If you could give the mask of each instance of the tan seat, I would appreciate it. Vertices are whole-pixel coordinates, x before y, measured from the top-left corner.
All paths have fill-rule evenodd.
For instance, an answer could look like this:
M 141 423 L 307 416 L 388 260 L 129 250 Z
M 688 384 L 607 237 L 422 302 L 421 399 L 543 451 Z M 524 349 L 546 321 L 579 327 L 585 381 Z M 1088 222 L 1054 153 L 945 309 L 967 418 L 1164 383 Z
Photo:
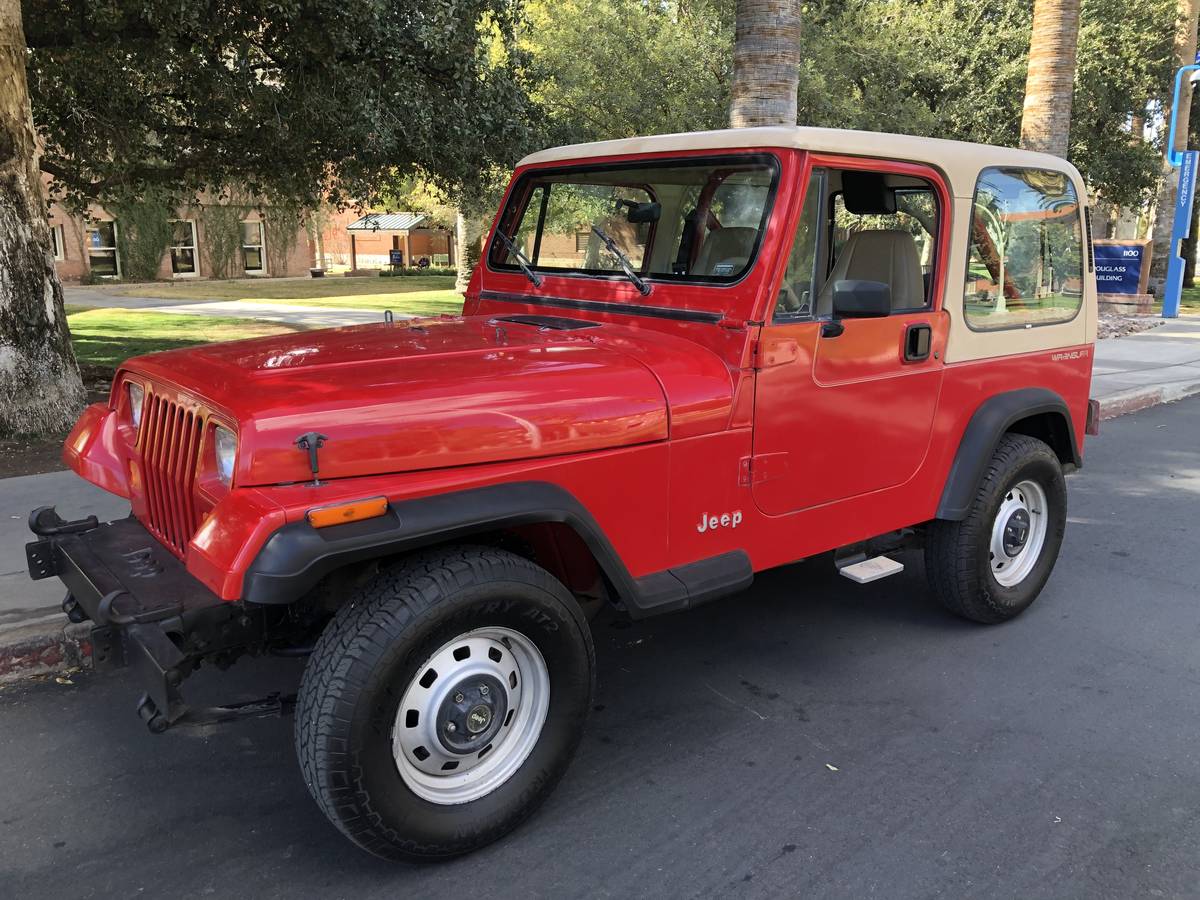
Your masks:
M 890 286 L 892 310 L 920 308 L 925 305 L 924 282 L 920 259 L 915 240 L 908 232 L 897 230 L 862 230 L 850 235 L 818 297 L 816 315 L 829 317 L 832 313 L 834 283 L 841 280 L 865 280 L 886 283 Z
M 754 227 L 723 227 L 710 232 L 701 248 L 693 273 L 699 275 L 732 276 L 741 272 L 745 267 L 753 251 L 758 232 Z

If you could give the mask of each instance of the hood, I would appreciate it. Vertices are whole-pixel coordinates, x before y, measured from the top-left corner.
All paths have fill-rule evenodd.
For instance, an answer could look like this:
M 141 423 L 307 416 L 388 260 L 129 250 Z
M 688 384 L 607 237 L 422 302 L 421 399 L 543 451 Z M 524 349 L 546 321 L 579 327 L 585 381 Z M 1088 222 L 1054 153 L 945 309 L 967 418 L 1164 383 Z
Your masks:
M 667 439 L 668 409 L 658 377 L 633 355 L 606 345 L 603 326 L 579 322 L 550 328 L 511 319 L 474 318 L 400 322 L 306 332 L 159 353 L 129 361 L 124 370 L 177 389 L 237 425 L 239 450 L 235 481 L 240 487 L 310 480 L 307 456 L 293 444 L 299 435 L 315 431 L 328 436 L 319 456 L 322 479 L 390 473 L 583 452 Z

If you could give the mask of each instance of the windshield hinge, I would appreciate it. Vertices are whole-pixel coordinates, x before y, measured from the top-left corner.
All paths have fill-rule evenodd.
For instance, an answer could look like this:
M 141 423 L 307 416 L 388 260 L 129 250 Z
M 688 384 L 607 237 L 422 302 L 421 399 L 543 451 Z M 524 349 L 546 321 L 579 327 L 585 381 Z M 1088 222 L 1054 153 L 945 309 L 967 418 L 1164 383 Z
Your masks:
M 746 487 L 785 477 L 788 471 L 788 452 L 774 452 L 743 457 L 740 462 L 739 485 Z

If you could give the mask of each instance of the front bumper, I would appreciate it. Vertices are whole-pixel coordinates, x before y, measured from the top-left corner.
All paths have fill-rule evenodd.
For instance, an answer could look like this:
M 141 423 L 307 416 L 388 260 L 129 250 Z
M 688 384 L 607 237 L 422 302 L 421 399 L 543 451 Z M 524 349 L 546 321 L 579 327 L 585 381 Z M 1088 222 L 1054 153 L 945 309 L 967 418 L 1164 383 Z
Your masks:
M 152 731 L 160 732 L 181 720 L 189 711 L 180 694 L 180 684 L 204 658 L 229 659 L 263 641 L 264 620 L 241 604 L 221 600 L 197 579 L 133 517 L 102 524 L 95 517 L 67 523 L 49 506 L 31 512 L 29 525 L 38 539 L 25 546 L 30 575 L 34 580 L 58 576 L 69 591 L 63 609 L 74 622 L 90 621 L 93 661 L 97 668 L 134 667 L 146 690 L 137 710 Z

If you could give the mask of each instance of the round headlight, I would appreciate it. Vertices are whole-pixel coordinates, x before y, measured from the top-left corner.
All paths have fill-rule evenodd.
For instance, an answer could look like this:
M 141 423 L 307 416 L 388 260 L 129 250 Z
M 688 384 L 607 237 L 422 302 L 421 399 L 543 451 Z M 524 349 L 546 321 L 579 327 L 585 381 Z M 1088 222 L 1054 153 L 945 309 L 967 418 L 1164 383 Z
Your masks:
M 236 456 L 237 444 L 236 434 L 221 426 L 216 426 L 214 430 L 214 441 L 216 461 L 216 468 L 218 476 L 224 483 L 231 484 Z
M 131 420 L 134 427 L 139 429 L 142 416 L 145 392 L 142 385 L 131 381 L 127 383 L 127 388 Z

